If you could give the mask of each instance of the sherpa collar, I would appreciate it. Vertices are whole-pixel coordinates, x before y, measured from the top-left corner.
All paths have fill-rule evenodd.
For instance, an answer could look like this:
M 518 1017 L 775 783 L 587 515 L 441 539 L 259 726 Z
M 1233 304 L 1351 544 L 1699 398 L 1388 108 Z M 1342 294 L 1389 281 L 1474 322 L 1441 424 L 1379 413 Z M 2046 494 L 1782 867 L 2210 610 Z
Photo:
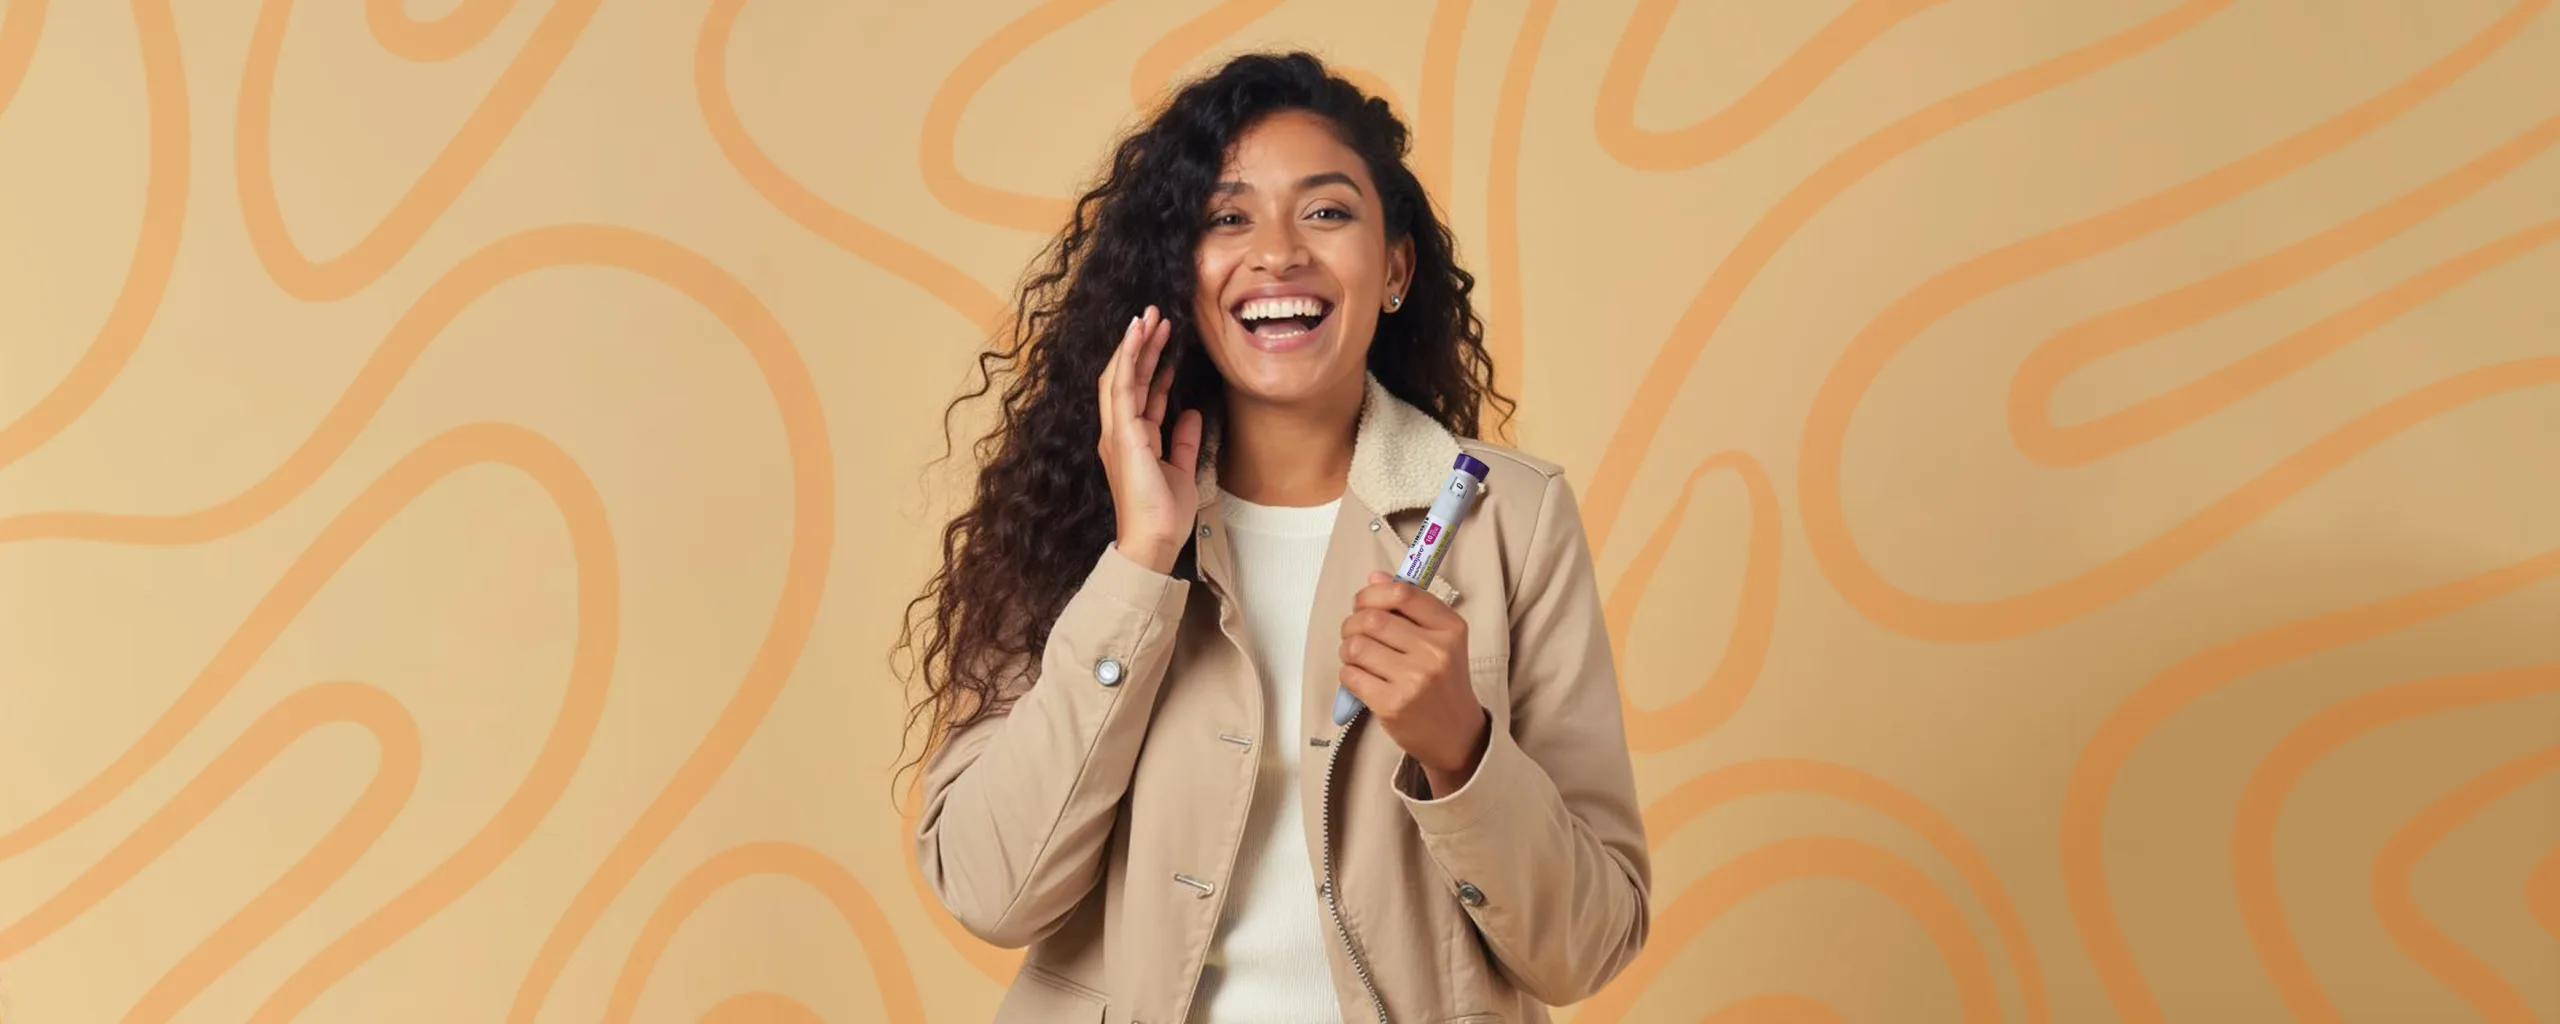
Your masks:
M 1365 394 L 1356 430 L 1348 483 L 1349 493 L 1379 515 L 1430 506 L 1438 494 L 1461 450 L 1456 437 L 1426 413 L 1390 393 L 1373 374 L 1365 374 Z M 1204 440 L 1198 471 L 1202 507 L 1216 501 L 1216 446 L 1214 438 Z

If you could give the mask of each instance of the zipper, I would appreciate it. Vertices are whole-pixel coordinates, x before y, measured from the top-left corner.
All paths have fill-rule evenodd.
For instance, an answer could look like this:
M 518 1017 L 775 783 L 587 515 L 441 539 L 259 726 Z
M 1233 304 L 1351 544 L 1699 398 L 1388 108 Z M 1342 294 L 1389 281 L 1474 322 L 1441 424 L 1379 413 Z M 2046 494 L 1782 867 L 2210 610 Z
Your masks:
M 1355 710 L 1350 720 L 1344 725 L 1331 745 L 1326 764 L 1322 804 L 1323 879 L 1321 889 L 1336 935 L 1356 975 L 1376 1012 L 1378 1024 L 1391 1024 L 1369 968 L 1359 952 L 1342 914 L 1336 891 L 1335 863 L 1336 857 L 1332 809 L 1336 768 L 1367 712 L 1365 706 Z

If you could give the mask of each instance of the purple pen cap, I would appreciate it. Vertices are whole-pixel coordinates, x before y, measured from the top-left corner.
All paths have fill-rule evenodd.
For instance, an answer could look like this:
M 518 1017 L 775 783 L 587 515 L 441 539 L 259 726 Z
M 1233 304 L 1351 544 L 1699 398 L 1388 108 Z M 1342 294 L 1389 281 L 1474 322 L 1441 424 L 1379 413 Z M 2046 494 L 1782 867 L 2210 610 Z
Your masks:
M 1462 453 L 1457 456 L 1453 469 L 1467 473 L 1476 478 L 1480 483 L 1489 477 L 1489 466 L 1470 455 Z

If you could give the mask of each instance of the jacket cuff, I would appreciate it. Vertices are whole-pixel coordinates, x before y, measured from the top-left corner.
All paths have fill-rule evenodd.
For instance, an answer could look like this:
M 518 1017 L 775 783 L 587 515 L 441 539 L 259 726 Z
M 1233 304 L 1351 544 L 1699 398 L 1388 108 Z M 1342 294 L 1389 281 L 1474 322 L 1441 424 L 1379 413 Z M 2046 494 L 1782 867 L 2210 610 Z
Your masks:
M 1114 544 L 1103 549 L 1084 581 L 1056 618 L 1043 657 L 1042 678 L 1072 679 L 1103 684 L 1062 688 L 1074 697 L 1055 696 L 1058 687 L 1033 687 L 1032 698 L 1040 700 L 1064 700 L 1107 707 L 1130 691 L 1150 691 L 1170 657 L 1171 624 L 1179 623 L 1190 588 L 1186 581 L 1156 572 L 1119 552 Z
M 1138 610 L 1152 612 L 1160 618 L 1170 618 L 1179 613 L 1188 590 L 1187 581 L 1155 571 L 1120 552 L 1115 542 L 1106 546 L 1083 587 L 1083 592 L 1112 598 Z
M 1522 769 L 1528 758 L 1500 722 L 1488 722 L 1488 736 L 1484 751 L 1471 777 L 1455 792 L 1447 794 L 1430 793 L 1427 774 L 1410 754 L 1402 755 L 1393 777 L 1394 788 L 1422 833 L 1427 837 L 1453 835 L 1477 827 L 1500 803 L 1503 794 L 1521 792 L 1510 780 Z

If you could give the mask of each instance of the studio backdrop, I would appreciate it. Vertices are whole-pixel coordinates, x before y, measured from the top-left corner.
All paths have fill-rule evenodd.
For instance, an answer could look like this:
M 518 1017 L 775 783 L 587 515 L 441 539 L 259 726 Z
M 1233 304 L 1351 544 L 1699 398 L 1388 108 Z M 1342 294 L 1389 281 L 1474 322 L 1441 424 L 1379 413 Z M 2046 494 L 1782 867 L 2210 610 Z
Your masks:
M 1180 80 L 1243 48 L 1309 47 L 1391 102 L 1415 128 L 1418 171 L 1460 232 L 1521 446 L 1563 464 L 1582 498 L 1619 665 L 1655 868 L 1649 945 L 1573 1022 L 2533 1021 L 2560 1017 L 2560 228 L 2560 16 L 2546 0 L 1692 0 L 1068 0 L 947 3 L 660 0 L 4 0 L 0 17 L 0 1021 L 983 1021 L 1019 963 L 942 915 L 914 869 L 892 640 L 963 486 L 981 407 L 945 419 L 1019 276 L 1115 138 Z

